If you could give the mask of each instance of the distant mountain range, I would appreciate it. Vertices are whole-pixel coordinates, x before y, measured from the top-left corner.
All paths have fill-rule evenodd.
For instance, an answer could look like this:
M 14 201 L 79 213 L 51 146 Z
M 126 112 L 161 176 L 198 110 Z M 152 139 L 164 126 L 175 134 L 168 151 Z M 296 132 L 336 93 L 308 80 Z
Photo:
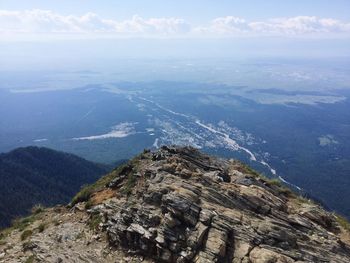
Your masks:
M 26 147 L 24 148 L 19 148 L 7 153 L 0 154 L 0 227 L 8 226 L 14 218 L 28 214 L 30 210 L 34 205 L 39 204 L 46 206 L 51 206 L 57 204 L 63 204 L 67 203 L 83 184 L 87 184 L 95 181 L 110 169 L 106 166 L 91 162 L 77 156 L 71 154 L 60 152 L 46 148 L 32 147 Z

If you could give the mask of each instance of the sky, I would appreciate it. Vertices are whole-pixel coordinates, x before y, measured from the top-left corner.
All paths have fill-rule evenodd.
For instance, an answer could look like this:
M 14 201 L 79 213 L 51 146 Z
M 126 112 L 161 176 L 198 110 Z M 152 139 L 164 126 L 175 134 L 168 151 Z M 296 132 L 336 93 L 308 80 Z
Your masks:
M 350 56 L 350 0 L 247 0 L 243 1 L 227 0 L 148 0 L 130 0 L 126 1 L 112 0 L 0 0 L 0 58 L 3 62 L 0 68 L 4 68 L 4 61 L 13 67 L 22 62 L 40 58 L 49 61 L 59 58 L 83 57 L 87 56 L 98 57 L 153 57 L 197 57 L 278 56 L 320 56 L 339 57 Z
M 327 1 L 323 0 L 265 1 L 227 1 L 197 0 L 187 1 L 181 0 L 175 1 L 165 0 L 147 1 L 75 0 L 46 1 L 40 0 L 13 1 L 1 0 L 0 5 L 0 31 L 2 35 L 1 40 L 40 40 L 50 37 L 67 39 L 78 38 L 114 38 L 137 37 L 174 38 L 215 38 L 265 36 L 312 37 L 326 38 L 333 37 L 349 37 L 350 31 L 350 1 L 343 0 Z
M 152 0 L 148 1 L 140 0 L 130 0 L 126 1 L 116 0 L 45 0 L 0 0 L 0 9 L 9 10 L 25 10 L 36 9 L 51 10 L 64 15 L 74 14 L 79 15 L 89 12 L 93 12 L 110 19 L 126 19 L 136 14 L 146 17 L 182 17 L 187 20 L 193 22 L 203 22 L 218 17 L 230 15 L 244 17 L 247 19 L 265 19 L 275 17 L 287 16 L 290 17 L 302 15 L 307 15 L 323 17 L 330 17 L 343 20 L 349 20 L 350 16 L 349 12 L 350 4 L 348 0 L 282 0 L 248 0 L 244 1 L 230 0 L 221 0 L 217 1 L 209 0 Z

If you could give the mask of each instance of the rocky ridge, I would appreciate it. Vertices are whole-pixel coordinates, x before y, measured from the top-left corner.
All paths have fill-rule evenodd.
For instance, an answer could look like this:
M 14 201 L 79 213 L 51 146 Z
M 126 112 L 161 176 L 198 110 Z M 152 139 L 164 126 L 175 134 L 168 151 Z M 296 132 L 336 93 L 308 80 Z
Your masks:
M 266 179 L 236 160 L 228 160 L 211 157 L 191 147 L 164 147 L 154 152 L 146 151 L 127 164 L 115 170 L 95 184 L 82 190 L 73 201 L 70 208 L 62 207 L 47 209 L 37 214 L 31 223 L 21 228 L 16 228 L 6 231 L 0 244 L 0 262 L 25 262 L 30 259 L 34 262 L 204 262 L 260 263 L 325 262 L 345 263 L 350 262 L 350 250 L 349 233 L 341 219 L 311 201 L 301 198 L 284 187 L 277 182 Z M 24 231 L 31 231 L 31 235 L 23 239 Z

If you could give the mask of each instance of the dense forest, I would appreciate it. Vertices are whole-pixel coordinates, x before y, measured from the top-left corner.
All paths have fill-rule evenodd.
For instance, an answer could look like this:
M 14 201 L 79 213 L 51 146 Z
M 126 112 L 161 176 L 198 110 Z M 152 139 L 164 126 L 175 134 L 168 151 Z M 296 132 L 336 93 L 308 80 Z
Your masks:
M 8 226 L 14 218 L 27 214 L 34 205 L 40 204 L 46 206 L 51 206 L 57 204 L 63 204 L 69 202 L 72 197 L 80 188 L 84 184 L 93 182 L 108 171 L 108 167 L 88 161 L 77 156 L 71 154 L 55 151 L 47 148 L 31 147 L 19 148 L 7 153 L 0 154 L 0 227 Z

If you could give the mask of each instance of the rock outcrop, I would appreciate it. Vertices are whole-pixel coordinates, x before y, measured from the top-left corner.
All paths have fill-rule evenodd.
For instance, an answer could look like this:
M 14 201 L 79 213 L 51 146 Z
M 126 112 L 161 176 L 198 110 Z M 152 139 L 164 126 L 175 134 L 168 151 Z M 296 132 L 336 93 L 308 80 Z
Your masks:
M 189 147 L 163 147 L 155 152 L 146 151 L 123 167 L 116 170 L 102 180 L 105 185 L 90 189 L 85 202 L 75 203 L 71 209 L 62 208 L 60 212 L 46 210 L 42 216 L 38 216 L 40 222 L 53 218 L 65 218 L 64 223 L 58 225 L 48 222 L 48 227 L 42 232 L 34 232 L 36 228 L 28 226 L 34 233 L 31 238 L 32 246 L 20 246 L 4 249 L 5 245 L 0 245 L 0 261 L 13 262 L 20 254 L 22 258 L 33 255 L 33 259 L 42 262 L 137 262 L 208 262 L 257 263 L 322 262 L 346 263 L 350 262 L 349 234 L 339 222 L 339 218 L 311 201 L 301 198 L 278 183 L 260 176 L 238 161 L 214 158 Z M 14 240 L 21 231 L 13 230 L 4 240 Z M 57 237 L 65 223 L 69 232 Z M 55 250 L 58 241 L 60 249 Z

